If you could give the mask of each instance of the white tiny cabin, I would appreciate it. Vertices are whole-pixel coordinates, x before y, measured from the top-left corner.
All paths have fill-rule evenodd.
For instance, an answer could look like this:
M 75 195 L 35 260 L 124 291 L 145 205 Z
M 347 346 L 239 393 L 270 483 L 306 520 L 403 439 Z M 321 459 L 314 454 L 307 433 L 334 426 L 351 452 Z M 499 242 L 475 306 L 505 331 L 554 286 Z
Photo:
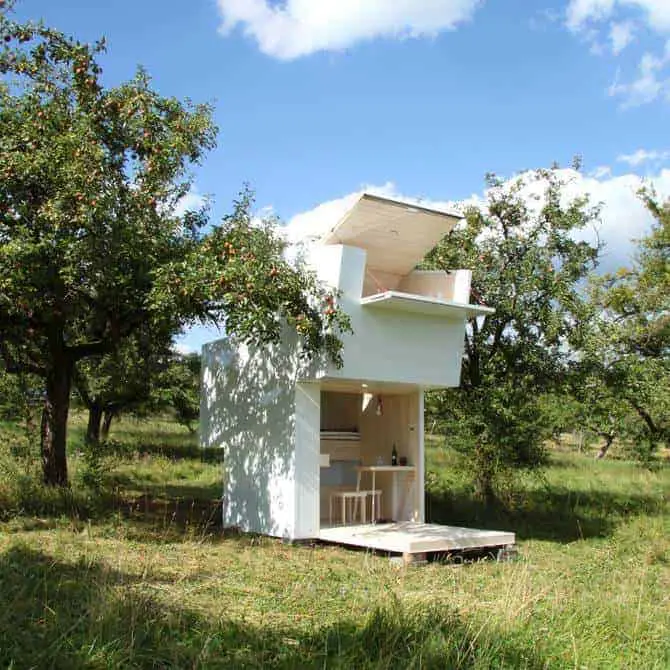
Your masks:
M 224 526 L 295 540 L 324 537 L 328 528 L 386 523 L 422 523 L 424 519 L 424 392 L 428 389 L 458 386 L 467 316 L 491 313 L 493 309 L 469 304 L 470 271 L 424 272 L 414 268 L 458 221 L 458 216 L 365 194 L 333 229 L 312 250 L 308 260 L 322 281 L 340 292 L 339 304 L 351 319 L 353 334 L 345 336 L 341 369 L 319 360 L 306 368 L 299 363 L 297 339 L 288 332 L 280 345 L 257 349 L 228 338 L 206 344 L 203 351 L 203 387 L 201 409 L 201 438 L 204 447 L 223 447 L 225 475 L 223 503 Z

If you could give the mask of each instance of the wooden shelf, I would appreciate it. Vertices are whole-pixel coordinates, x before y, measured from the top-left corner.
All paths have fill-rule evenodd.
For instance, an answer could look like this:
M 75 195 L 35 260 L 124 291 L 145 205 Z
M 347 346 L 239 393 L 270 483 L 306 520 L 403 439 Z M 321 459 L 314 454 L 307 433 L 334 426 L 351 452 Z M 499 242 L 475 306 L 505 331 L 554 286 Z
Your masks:
M 360 436 L 356 433 L 341 433 L 329 432 L 325 434 L 321 433 L 320 449 L 321 455 L 329 455 L 329 465 L 336 461 L 356 461 L 360 460 Z
M 357 466 L 356 470 L 363 472 L 415 472 L 417 467 L 410 465 L 402 466 L 402 465 L 364 465 L 360 466 Z
M 360 433 L 356 432 L 348 431 L 321 431 L 320 436 L 321 440 L 353 441 L 360 441 Z

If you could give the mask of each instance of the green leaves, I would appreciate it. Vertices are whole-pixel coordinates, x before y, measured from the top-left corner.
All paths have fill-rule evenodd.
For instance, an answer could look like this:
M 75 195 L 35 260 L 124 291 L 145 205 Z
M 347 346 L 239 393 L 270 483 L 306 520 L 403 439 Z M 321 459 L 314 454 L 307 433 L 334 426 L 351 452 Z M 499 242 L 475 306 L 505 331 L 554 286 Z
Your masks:
M 284 244 L 270 222 L 256 225 L 251 216 L 252 194 L 244 191 L 232 212 L 218 228 L 202 233 L 208 221 L 206 210 L 177 215 L 178 203 L 192 185 L 186 169 L 214 145 L 216 130 L 211 121 L 211 108 L 162 97 L 151 89 L 151 78 L 141 69 L 133 80 L 107 90 L 98 82 L 101 70 L 95 58 L 105 45 L 89 47 L 41 26 L 20 26 L 2 18 L 0 34 L 11 37 L 2 61 L 15 78 L 0 95 L 0 305 L 0 335 L 17 346 L 34 334 L 54 340 L 59 332 L 74 360 L 82 353 L 111 351 L 142 324 L 168 320 L 173 331 L 195 320 L 224 321 L 229 332 L 261 342 L 277 341 L 285 321 L 297 329 L 309 355 L 325 348 L 335 360 L 340 355 L 337 340 L 328 331 L 346 326 L 346 318 L 328 303 L 328 296 L 305 269 L 292 266 L 283 258 Z M 48 359 L 31 362 L 48 367 Z

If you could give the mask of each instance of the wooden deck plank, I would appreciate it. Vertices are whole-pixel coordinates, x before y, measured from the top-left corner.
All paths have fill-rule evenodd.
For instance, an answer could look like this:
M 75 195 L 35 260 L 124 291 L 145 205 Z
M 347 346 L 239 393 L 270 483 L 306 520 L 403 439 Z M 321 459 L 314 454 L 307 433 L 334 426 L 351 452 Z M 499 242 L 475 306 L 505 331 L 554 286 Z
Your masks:
M 320 529 L 319 539 L 334 543 L 404 554 L 452 551 L 505 546 L 515 544 L 515 534 L 509 532 L 485 530 L 412 522 L 399 522 L 399 523 L 338 526 Z

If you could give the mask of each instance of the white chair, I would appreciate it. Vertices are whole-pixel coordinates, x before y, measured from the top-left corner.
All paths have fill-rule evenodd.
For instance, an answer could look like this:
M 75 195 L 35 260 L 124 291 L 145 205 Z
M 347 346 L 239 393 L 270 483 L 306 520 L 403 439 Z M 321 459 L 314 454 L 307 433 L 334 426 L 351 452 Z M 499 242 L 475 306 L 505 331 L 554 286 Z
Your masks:
M 333 503 L 339 499 L 341 506 L 341 524 L 346 526 L 349 515 L 352 523 L 356 522 L 356 512 L 358 511 L 359 522 L 365 524 L 367 521 L 366 513 L 367 509 L 366 499 L 369 491 L 345 490 L 334 491 L 330 494 L 329 515 L 330 524 L 333 525 Z M 351 515 L 347 514 L 350 509 Z

